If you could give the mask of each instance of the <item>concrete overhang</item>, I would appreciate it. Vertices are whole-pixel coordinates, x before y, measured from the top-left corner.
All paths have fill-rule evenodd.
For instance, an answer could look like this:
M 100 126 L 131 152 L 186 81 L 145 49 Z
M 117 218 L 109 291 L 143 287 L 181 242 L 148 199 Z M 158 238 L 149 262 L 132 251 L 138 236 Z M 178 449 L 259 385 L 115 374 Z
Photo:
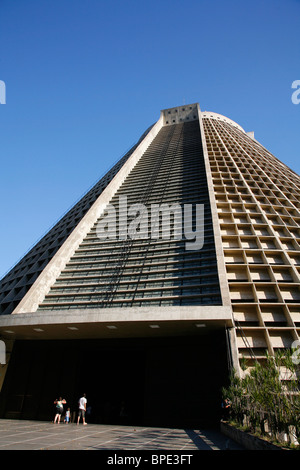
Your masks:
M 231 306 L 203 306 L 188 307 L 141 307 L 137 308 L 81 309 L 69 311 L 64 310 L 47 312 L 40 312 L 0 316 L 0 337 L 8 339 L 72 339 L 136 337 L 198 335 L 213 329 L 222 329 L 233 326 Z

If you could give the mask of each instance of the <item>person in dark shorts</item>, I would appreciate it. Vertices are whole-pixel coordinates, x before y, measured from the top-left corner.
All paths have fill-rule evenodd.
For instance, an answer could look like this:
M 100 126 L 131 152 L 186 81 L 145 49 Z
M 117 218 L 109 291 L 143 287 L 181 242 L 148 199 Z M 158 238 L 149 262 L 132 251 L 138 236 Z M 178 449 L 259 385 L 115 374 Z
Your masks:
M 61 398 L 60 396 L 58 400 L 57 398 L 54 402 L 54 403 L 56 407 L 56 412 L 54 420 L 54 424 L 55 423 L 57 422 L 58 424 L 60 423 L 61 415 L 62 415 L 64 410 L 63 405 L 66 404 L 66 400 Z
M 88 424 L 85 421 L 86 407 L 87 401 L 85 392 L 81 398 L 80 398 L 78 403 L 79 407 L 78 417 L 77 424 L 78 425 L 80 421 L 81 416 L 82 417 L 83 425 L 84 425 Z

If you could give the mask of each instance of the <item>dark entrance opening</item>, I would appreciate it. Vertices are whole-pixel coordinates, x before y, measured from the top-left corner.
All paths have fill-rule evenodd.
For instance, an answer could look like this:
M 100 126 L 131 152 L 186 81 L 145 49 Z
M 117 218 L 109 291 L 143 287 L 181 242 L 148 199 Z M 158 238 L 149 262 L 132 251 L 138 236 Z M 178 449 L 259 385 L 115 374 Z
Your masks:
M 218 424 L 220 416 L 221 389 L 226 383 L 228 375 L 225 336 L 225 331 L 214 331 L 213 334 L 184 337 L 107 339 L 89 340 L 33 341 L 16 341 L 0 397 L 0 417 L 24 419 L 53 420 L 54 414 L 54 400 L 60 396 L 67 400 L 66 408 L 70 407 L 73 418 L 77 418 L 78 400 L 82 394 L 86 392 L 88 404 L 87 422 L 107 424 L 123 424 L 176 427 L 210 427 Z

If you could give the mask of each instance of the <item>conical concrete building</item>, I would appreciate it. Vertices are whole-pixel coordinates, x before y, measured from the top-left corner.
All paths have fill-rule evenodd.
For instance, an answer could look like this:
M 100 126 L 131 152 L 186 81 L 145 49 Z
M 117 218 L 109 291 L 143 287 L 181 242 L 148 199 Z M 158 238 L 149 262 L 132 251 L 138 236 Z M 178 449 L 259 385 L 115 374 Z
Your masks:
M 75 414 L 79 395 L 85 391 L 91 408 L 90 420 L 94 422 L 178 426 L 197 426 L 217 423 L 220 413 L 221 391 L 232 367 L 240 371 L 239 362 L 245 359 L 249 368 L 255 360 L 264 360 L 266 352 L 272 354 L 279 348 L 288 348 L 299 338 L 300 322 L 300 228 L 300 178 L 232 120 L 216 113 L 201 112 L 198 103 L 163 110 L 158 121 L 149 128 L 133 148 L 74 206 L 0 282 L 0 337 L 6 349 L 6 361 L 1 370 L 0 418 L 51 419 L 53 399 L 63 395 Z

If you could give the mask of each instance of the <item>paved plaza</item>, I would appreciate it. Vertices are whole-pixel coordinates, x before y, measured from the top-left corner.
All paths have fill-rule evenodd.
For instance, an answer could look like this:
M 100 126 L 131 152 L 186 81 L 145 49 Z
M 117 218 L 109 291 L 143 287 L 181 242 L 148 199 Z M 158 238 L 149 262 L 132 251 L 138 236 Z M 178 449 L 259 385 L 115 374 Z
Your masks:
M 149 450 L 162 451 L 166 450 L 175 451 L 220 450 L 243 450 L 243 448 L 218 431 L 205 430 L 172 429 L 149 427 L 139 427 L 115 425 L 102 425 L 94 424 L 82 425 L 46 422 L 2 419 L 0 423 L 0 450 L 111 450 L 138 451 Z

